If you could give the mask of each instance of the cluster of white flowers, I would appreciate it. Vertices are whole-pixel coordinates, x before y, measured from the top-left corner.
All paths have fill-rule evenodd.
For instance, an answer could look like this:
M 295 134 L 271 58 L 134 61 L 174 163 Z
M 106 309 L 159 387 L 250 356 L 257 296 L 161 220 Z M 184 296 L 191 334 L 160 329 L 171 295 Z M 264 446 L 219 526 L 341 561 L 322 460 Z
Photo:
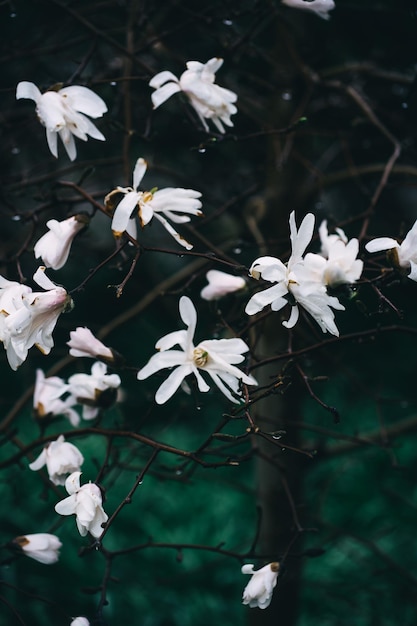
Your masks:
M 107 373 L 107 364 L 97 361 L 92 365 L 91 374 L 80 373 L 70 376 L 67 382 L 58 377 L 45 378 L 43 371 L 38 369 L 34 393 L 34 408 L 35 414 L 39 419 L 61 415 L 67 417 L 73 426 L 77 426 L 81 419 L 73 407 L 79 404 L 83 406 L 82 413 L 83 419 L 88 420 L 96 418 L 101 408 L 109 408 L 116 398 L 116 391 L 121 385 L 120 375 Z M 65 395 L 65 399 L 61 398 Z
M 75 514 L 77 527 L 81 536 L 86 536 L 89 531 L 93 537 L 98 538 L 103 531 L 102 525 L 108 520 L 108 516 L 104 511 L 102 505 L 102 497 L 100 489 L 95 483 L 87 483 L 81 486 L 80 481 L 81 472 L 77 471 L 68 476 L 65 482 L 65 487 L 69 496 L 55 505 L 55 511 L 61 515 L 66 516 Z
M 155 347 L 160 352 L 153 355 L 149 361 L 137 374 L 138 380 L 143 380 L 161 369 L 176 367 L 156 392 L 155 400 L 158 404 L 162 404 L 169 400 L 179 387 L 186 376 L 193 373 L 196 378 L 199 391 L 207 392 L 210 388 L 199 371 L 207 373 L 222 392 L 231 402 L 238 403 L 241 396 L 239 381 L 249 385 L 257 385 L 256 379 L 234 366 L 244 360 L 244 355 L 249 349 L 246 343 L 241 339 L 237 338 L 201 341 L 196 347 L 193 343 L 197 320 L 196 310 L 191 300 L 187 296 L 182 296 L 179 302 L 180 317 L 188 329 L 171 332 L 158 340 Z M 175 345 L 179 346 L 182 350 L 172 350 Z
M 223 64 L 223 59 L 214 57 L 204 64 L 197 61 L 190 61 L 186 63 L 187 70 L 178 79 L 171 71 L 163 71 L 155 75 L 150 82 L 149 85 L 156 90 L 151 96 L 155 110 L 175 93 L 182 92 L 188 97 L 191 105 L 193 107 L 207 132 L 210 130 L 205 119 L 211 120 L 221 134 L 225 132 L 223 124 L 232 128 L 231 116 L 238 111 L 234 104 L 238 98 L 234 92 L 214 84 L 215 74 Z
M 344 310 L 344 306 L 340 303 L 337 297 L 328 294 L 327 287 L 356 281 L 360 277 L 363 266 L 362 261 L 356 259 L 358 251 L 358 241 L 354 239 L 348 242 L 342 230 L 335 236 L 328 236 L 326 222 L 321 226 L 322 255 L 310 253 L 303 256 L 313 236 L 315 218 L 313 214 L 307 214 L 297 231 L 294 211 L 290 216 L 290 236 L 292 251 L 289 261 L 285 264 L 277 258 L 269 256 L 257 258 L 250 267 L 250 275 L 256 279 L 262 278 L 267 281 L 275 284 L 266 290 L 255 293 L 249 301 L 245 309 L 247 314 L 254 315 L 270 304 L 272 310 L 279 311 L 288 304 L 292 306 L 290 318 L 282 324 L 290 329 L 298 322 L 300 304 L 315 320 L 323 331 L 338 336 L 339 332 L 335 323 L 333 310 Z
M 48 354 L 53 346 L 52 333 L 59 316 L 73 302 L 65 289 L 54 284 L 44 273 L 45 267 L 39 267 L 33 277 L 34 281 L 46 291 L 42 292 L 33 292 L 31 288 L 16 282 L 10 281 L 0 276 L 0 339 L 3 343 L 11 369 L 15 370 L 24 362 L 31 347 L 36 345 L 43 354 Z
M 136 163 L 133 174 L 133 187 L 118 187 L 107 195 L 105 199 L 105 205 L 112 212 L 115 196 L 124 196 L 114 211 L 111 228 L 115 237 L 120 237 L 125 231 L 136 240 L 137 232 L 136 217 L 131 215 L 136 211 L 141 227 L 145 226 L 155 217 L 174 238 L 177 242 L 188 250 L 192 249 L 192 245 L 179 235 L 168 220 L 180 224 L 191 221 L 189 215 L 202 216 L 200 199 L 201 193 L 192 189 L 176 188 L 165 188 L 160 190 L 144 191 L 139 191 L 138 188 L 147 169 L 147 163 L 143 158 L 139 158 Z

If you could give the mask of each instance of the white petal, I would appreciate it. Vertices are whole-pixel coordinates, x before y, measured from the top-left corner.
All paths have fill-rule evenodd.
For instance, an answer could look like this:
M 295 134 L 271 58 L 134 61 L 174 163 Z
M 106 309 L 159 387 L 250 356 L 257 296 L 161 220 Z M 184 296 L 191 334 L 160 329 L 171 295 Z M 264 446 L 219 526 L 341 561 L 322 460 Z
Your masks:
M 154 213 L 155 218 L 159 220 L 168 232 L 170 234 L 174 237 L 179 244 L 188 250 L 190 250 L 194 247 L 174 229 L 163 216 L 157 213 Z
M 125 232 L 130 218 L 134 210 L 138 203 L 140 197 L 140 193 L 134 192 L 128 192 L 124 197 L 116 208 L 113 218 L 111 228 L 114 233 L 121 233 Z
M 166 368 L 184 364 L 186 356 L 184 352 L 176 350 L 166 350 L 168 351 L 158 353 L 152 356 L 148 362 L 137 374 L 137 380 L 143 380 L 160 370 Z
M 177 390 L 183 380 L 187 375 L 191 373 L 191 365 L 185 364 L 180 366 L 173 370 L 169 376 L 159 388 L 155 396 L 155 401 L 159 404 L 163 404 L 170 399 Z
M 74 137 L 67 127 L 66 127 L 58 132 L 61 139 L 65 149 L 71 161 L 75 160 L 77 153 Z
M 181 91 L 180 86 L 176 83 L 172 82 L 168 82 L 168 83 L 161 87 L 151 94 L 151 98 L 154 110 L 156 109 L 173 95 Z
M 377 239 L 372 240 L 365 245 L 365 249 L 370 253 L 388 250 L 400 247 L 398 242 L 395 239 L 387 237 L 375 238 Z
M 157 74 L 153 77 L 149 83 L 149 86 L 153 88 L 158 88 L 162 86 L 165 82 L 171 81 L 178 82 L 177 78 L 172 72 L 168 71 L 162 71 Z
M 52 154 L 57 158 L 58 158 L 58 154 L 57 141 L 58 137 L 57 132 L 46 129 L 46 134 L 48 146 Z
M 144 176 L 146 172 L 147 168 L 147 162 L 142 158 L 138 158 L 136 162 L 135 167 L 133 173 L 133 188 L 137 191 L 138 187 Z
M 59 90 L 59 95 L 64 96 L 68 96 L 71 105 L 75 110 L 94 118 L 100 117 L 107 111 L 107 107 L 104 101 L 96 94 L 88 88 L 81 86 L 74 85 Z
M 297 322 L 299 318 L 299 310 L 297 306 L 292 306 L 291 308 L 291 312 L 290 317 L 288 320 L 283 322 L 283 326 L 289 329 L 293 328 Z
M 34 83 L 27 81 L 23 81 L 18 83 L 16 91 L 16 99 L 31 99 L 38 102 L 42 94 L 38 88 Z

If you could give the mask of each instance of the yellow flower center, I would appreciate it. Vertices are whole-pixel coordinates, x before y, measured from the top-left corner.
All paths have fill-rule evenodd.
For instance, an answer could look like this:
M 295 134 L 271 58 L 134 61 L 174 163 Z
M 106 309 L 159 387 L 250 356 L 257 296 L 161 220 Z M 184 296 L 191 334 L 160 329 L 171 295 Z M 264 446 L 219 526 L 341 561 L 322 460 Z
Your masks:
M 193 359 L 195 363 L 198 367 L 204 367 L 207 363 L 209 356 L 208 352 L 204 350 L 201 348 L 195 348 L 193 352 Z

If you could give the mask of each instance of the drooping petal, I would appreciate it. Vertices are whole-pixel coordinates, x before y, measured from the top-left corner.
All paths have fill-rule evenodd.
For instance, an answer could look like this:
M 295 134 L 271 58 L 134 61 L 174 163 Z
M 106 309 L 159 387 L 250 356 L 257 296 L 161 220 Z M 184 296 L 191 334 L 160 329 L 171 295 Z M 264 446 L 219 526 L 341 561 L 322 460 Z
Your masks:
M 163 216 L 157 213 L 154 213 L 155 218 L 159 220 L 170 235 L 172 235 L 177 242 L 187 250 L 191 250 L 194 246 L 191 244 L 175 230 Z
M 163 404 L 168 401 L 177 390 L 186 376 L 192 372 L 191 365 L 185 364 L 180 366 L 173 370 L 166 380 L 162 384 L 157 391 L 155 397 L 155 401 L 159 404 Z
M 156 109 L 173 95 L 181 91 L 181 88 L 179 84 L 174 82 L 169 82 L 161 87 L 151 94 L 151 98 L 154 110 Z
M 132 191 L 127 193 L 118 205 L 114 213 L 111 227 L 113 232 L 118 236 L 125 232 L 130 218 L 135 208 L 138 204 L 141 194 L 137 192 Z

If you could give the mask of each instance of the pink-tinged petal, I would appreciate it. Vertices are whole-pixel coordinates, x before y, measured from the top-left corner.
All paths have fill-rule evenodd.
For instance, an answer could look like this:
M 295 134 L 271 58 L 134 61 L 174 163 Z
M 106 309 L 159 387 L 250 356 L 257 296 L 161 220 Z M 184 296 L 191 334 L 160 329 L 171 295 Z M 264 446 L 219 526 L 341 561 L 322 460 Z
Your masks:
M 173 370 L 166 380 L 162 384 L 157 391 L 155 397 L 155 401 L 159 404 L 163 404 L 169 400 L 174 394 L 177 390 L 186 376 L 192 372 L 191 365 L 185 364 L 180 366 Z
M 377 252 L 384 251 L 400 247 L 398 242 L 395 239 L 387 237 L 380 237 L 382 238 L 377 238 L 369 242 L 365 246 L 366 250 L 371 253 Z
M 136 162 L 135 167 L 133 173 L 133 188 L 137 191 L 138 188 L 147 170 L 147 164 L 146 160 L 142 158 L 138 158 Z
M 165 83 L 169 81 L 179 82 L 177 78 L 172 72 L 168 71 L 163 71 L 158 73 L 153 77 L 149 83 L 149 86 L 156 89 L 160 87 Z
M 140 197 L 140 193 L 134 192 L 133 191 L 127 193 L 116 208 L 113 218 L 111 227 L 113 232 L 118 236 L 125 232 L 130 218 L 135 208 L 138 204 Z
M 152 104 L 154 109 L 156 109 L 173 95 L 181 91 L 179 84 L 173 82 L 169 82 L 155 91 L 151 95 Z
M 101 117 L 108 110 L 106 105 L 102 98 L 100 97 L 88 88 L 81 86 L 74 85 L 59 90 L 59 94 L 64 97 L 67 96 L 69 101 L 70 106 L 76 110 L 89 116 L 95 118 Z
M 37 103 L 42 95 L 40 91 L 37 86 L 33 83 L 28 81 L 23 81 L 18 83 L 16 91 L 16 99 L 31 99 Z

